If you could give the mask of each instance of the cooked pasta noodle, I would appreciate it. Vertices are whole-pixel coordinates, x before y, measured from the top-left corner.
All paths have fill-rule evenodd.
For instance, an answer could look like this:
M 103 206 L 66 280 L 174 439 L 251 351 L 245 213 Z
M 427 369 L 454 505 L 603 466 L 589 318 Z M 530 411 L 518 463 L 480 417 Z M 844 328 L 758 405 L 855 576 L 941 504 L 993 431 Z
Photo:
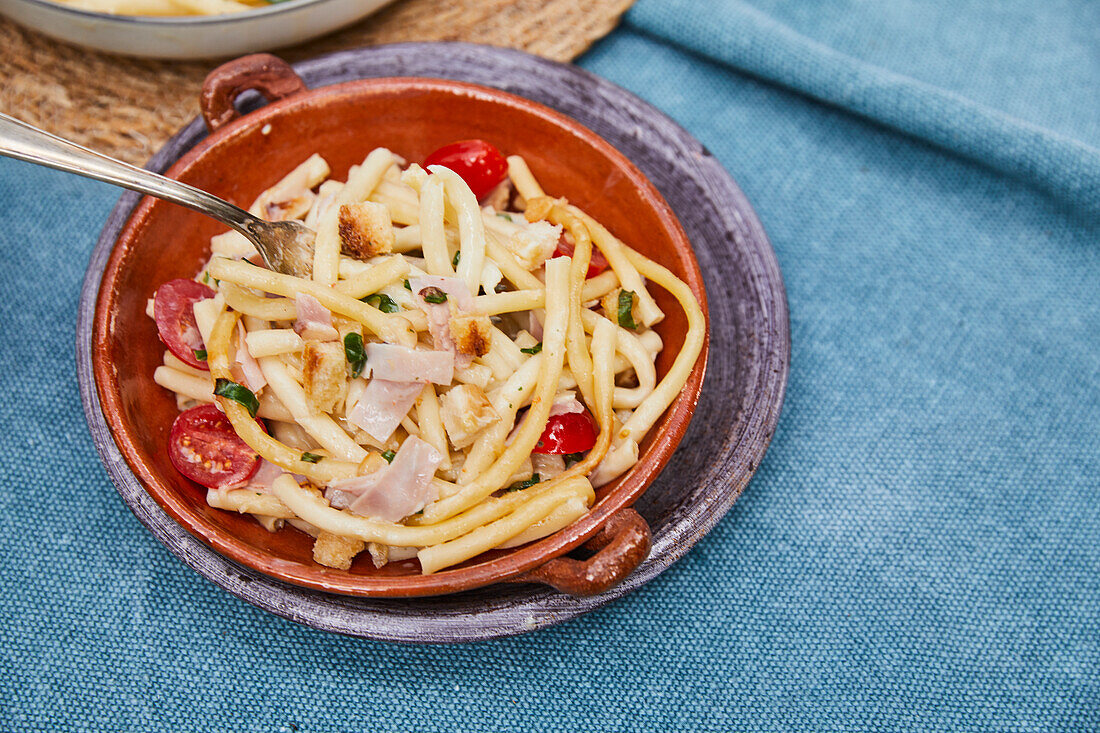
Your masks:
M 88 11 L 124 15 L 165 16 L 192 15 L 214 15 L 240 12 L 269 5 L 268 0 L 53 0 L 56 2 Z
M 171 346 L 152 378 L 175 395 L 181 409 L 214 403 L 258 468 L 225 485 L 208 482 L 207 502 L 211 507 L 251 515 L 272 532 L 287 524 L 315 537 L 315 560 L 345 569 L 365 547 L 376 565 L 414 552 L 425 574 L 444 570 L 493 548 L 515 547 L 555 533 L 585 515 L 595 500 L 594 489 L 627 473 L 639 459 L 639 443 L 684 387 L 705 340 L 705 319 L 690 288 L 668 270 L 630 248 L 582 210 L 546 195 L 524 160 L 512 155 L 501 190 L 518 210 L 480 204 L 464 178 L 445 166 L 403 166 L 395 154 L 380 147 L 350 171 L 346 183 L 329 179 L 329 165 L 313 155 L 260 196 L 251 209 L 262 216 L 300 219 L 316 228 L 312 275 L 303 279 L 254 266 L 252 246 L 228 234 L 214 237 L 211 257 L 196 279 L 211 287 L 188 303 L 202 345 L 192 361 Z M 688 334 L 668 373 L 658 379 L 655 361 L 664 344 L 652 327 L 665 316 L 648 290 L 656 285 L 672 294 L 687 315 Z M 590 272 L 590 265 L 606 259 L 606 271 Z

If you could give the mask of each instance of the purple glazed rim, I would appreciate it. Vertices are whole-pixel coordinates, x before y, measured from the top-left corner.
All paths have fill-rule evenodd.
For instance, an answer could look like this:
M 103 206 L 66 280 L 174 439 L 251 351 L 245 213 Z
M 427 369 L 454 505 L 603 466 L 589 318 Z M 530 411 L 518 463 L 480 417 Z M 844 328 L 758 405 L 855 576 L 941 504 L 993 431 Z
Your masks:
M 567 596 L 537 585 L 501 585 L 445 596 L 405 599 L 360 598 L 335 595 L 281 583 L 238 565 L 207 548 L 164 513 L 128 468 L 110 434 L 101 411 L 92 375 L 91 338 L 96 298 L 107 258 L 140 196 L 124 193 L 108 219 L 91 257 L 82 289 L 77 322 L 77 361 L 82 403 L 96 447 L 119 493 L 138 518 L 175 556 L 216 584 L 249 603 L 307 626 L 361 637 L 402 642 L 462 642 L 506 636 L 549 626 L 588 612 L 647 583 L 674 562 L 711 529 L 737 499 L 763 457 L 779 417 L 789 369 L 790 337 L 786 296 L 776 257 L 752 208 L 730 176 L 699 142 L 665 115 L 627 91 L 578 68 L 507 49 L 461 43 L 409 43 L 342 51 L 294 65 L 310 88 L 368 77 L 417 76 L 454 79 L 495 87 L 547 105 L 581 122 L 619 149 L 649 177 L 675 211 L 692 242 L 711 298 L 711 358 L 696 418 L 666 470 L 635 506 L 653 527 L 654 545 L 651 555 L 623 584 L 590 599 Z M 195 119 L 174 136 L 145 166 L 163 172 L 207 133 L 201 120 Z M 243 102 L 247 110 L 262 103 L 254 97 Z

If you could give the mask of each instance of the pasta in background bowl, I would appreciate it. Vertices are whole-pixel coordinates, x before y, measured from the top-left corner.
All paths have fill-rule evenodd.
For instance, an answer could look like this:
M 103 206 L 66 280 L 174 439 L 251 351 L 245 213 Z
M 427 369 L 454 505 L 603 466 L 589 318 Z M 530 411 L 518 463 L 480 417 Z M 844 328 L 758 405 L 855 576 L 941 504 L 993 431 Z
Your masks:
M 0 0 L 0 13 L 25 26 L 62 41 L 106 52 L 141 57 L 171 59 L 199 59 L 231 56 L 294 45 L 336 30 L 365 17 L 393 1 L 384 0 L 223 0 Z
M 146 317 L 147 302 L 162 283 L 200 274 L 210 257 L 210 238 L 221 233 L 217 224 L 165 203 L 146 200 L 132 215 L 107 266 L 98 300 L 93 355 L 97 390 L 114 437 L 131 468 L 164 509 L 192 533 L 232 559 L 287 582 L 345 594 L 407 596 L 446 593 L 512 579 L 542 580 L 579 593 L 586 590 L 537 574 L 555 558 L 602 532 L 611 552 L 638 551 L 637 531 L 621 518 L 669 458 L 686 426 L 699 392 L 706 360 L 706 340 L 673 400 L 640 444 L 640 461 L 624 475 L 596 488 L 591 509 L 565 529 L 517 549 L 494 549 L 425 576 L 415 560 L 400 560 L 377 567 L 364 552 L 347 571 L 322 567 L 313 562 L 313 538 L 292 529 L 271 533 L 250 518 L 210 507 L 205 492 L 176 472 L 164 448 L 178 407 L 175 400 L 149 378 L 165 362 L 152 321 Z M 682 230 L 655 190 L 629 162 L 594 134 L 547 108 L 491 89 L 440 80 L 382 79 L 348 83 L 293 95 L 220 128 L 177 163 L 169 174 L 247 206 L 296 166 L 318 152 L 337 181 L 347 180 L 375 148 L 385 148 L 409 161 L 422 161 L 432 150 L 455 139 L 486 138 L 525 160 L 546 192 L 561 197 L 605 226 L 607 231 L 684 282 L 683 288 L 706 310 L 701 278 Z M 667 317 L 652 324 L 664 347 L 656 357 L 655 379 L 663 380 L 690 339 L 690 314 L 671 293 L 652 287 L 653 304 Z M 250 265 L 213 265 L 214 277 L 239 278 Z M 248 59 L 220 71 L 222 79 L 247 72 Z M 219 120 L 226 110 L 204 109 L 206 118 Z

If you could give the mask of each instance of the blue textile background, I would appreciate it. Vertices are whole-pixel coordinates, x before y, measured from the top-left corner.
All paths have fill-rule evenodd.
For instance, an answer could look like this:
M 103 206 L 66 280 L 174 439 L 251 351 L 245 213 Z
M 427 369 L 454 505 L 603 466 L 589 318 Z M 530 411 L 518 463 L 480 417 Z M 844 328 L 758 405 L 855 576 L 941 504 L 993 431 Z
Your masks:
M 620 28 L 579 63 L 636 92 L 676 118 L 712 149 L 743 186 L 770 234 L 785 274 L 792 315 L 792 371 L 786 406 L 770 452 L 744 497 L 708 537 L 656 582 L 593 614 L 534 635 L 459 647 L 402 647 L 325 635 L 267 615 L 225 594 L 177 562 L 142 528 L 114 493 L 95 455 L 79 408 L 72 351 L 77 291 L 88 253 L 118 191 L 76 178 L 0 159 L 2 287 L 0 368 L 9 398 L 0 416 L 0 461 L 8 484 L 0 497 L 0 730 L 348 730 L 1100 730 L 1100 152 L 1100 5 L 1082 0 L 745 2 L 640 1 Z

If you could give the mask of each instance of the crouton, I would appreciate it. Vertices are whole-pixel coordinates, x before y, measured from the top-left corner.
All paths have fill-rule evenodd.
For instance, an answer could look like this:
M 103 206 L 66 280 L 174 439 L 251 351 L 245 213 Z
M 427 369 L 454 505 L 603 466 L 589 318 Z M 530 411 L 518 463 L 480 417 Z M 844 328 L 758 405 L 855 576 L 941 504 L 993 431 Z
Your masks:
M 346 363 L 343 346 L 338 342 L 327 342 L 307 341 L 302 353 L 303 359 L 303 384 L 307 398 L 312 408 L 320 412 L 332 412 L 338 401 L 342 399 L 346 384 L 345 374 L 346 370 Z
M 500 417 L 487 398 L 484 392 L 476 386 L 468 384 L 460 384 L 443 395 L 441 399 L 441 415 L 445 429 L 453 446 L 462 448 L 472 444 L 481 430 L 498 421 Z
M 343 570 L 349 569 L 355 556 L 362 552 L 367 544 L 361 540 L 342 536 L 323 531 L 318 534 L 313 547 L 313 557 L 316 562 L 325 566 Z
M 370 554 L 373 563 L 376 568 L 380 568 L 386 565 L 388 561 L 389 549 L 388 545 L 371 542 L 366 546 Z
M 389 213 L 385 205 L 368 201 L 349 205 L 341 205 L 339 212 L 338 229 L 344 254 L 362 260 L 366 260 L 378 255 L 392 252 L 396 237 Z
M 533 270 L 541 266 L 547 258 L 551 257 L 557 248 L 562 229 L 561 225 L 552 225 L 545 221 L 539 221 L 524 225 L 512 234 L 505 243 L 506 248 L 512 253 L 520 264 L 527 270 Z
M 455 342 L 457 350 L 461 353 L 473 356 L 483 356 L 489 352 L 491 345 L 491 320 L 486 316 L 453 316 L 450 320 L 451 335 Z
M 528 222 L 534 222 L 545 219 L 548 216 L 555 205 L 565 206 L 568 202 L 563 198 L 554 198 L 547 196 L 542 196 L 525 202 L 525 206 L 524 215 Z

